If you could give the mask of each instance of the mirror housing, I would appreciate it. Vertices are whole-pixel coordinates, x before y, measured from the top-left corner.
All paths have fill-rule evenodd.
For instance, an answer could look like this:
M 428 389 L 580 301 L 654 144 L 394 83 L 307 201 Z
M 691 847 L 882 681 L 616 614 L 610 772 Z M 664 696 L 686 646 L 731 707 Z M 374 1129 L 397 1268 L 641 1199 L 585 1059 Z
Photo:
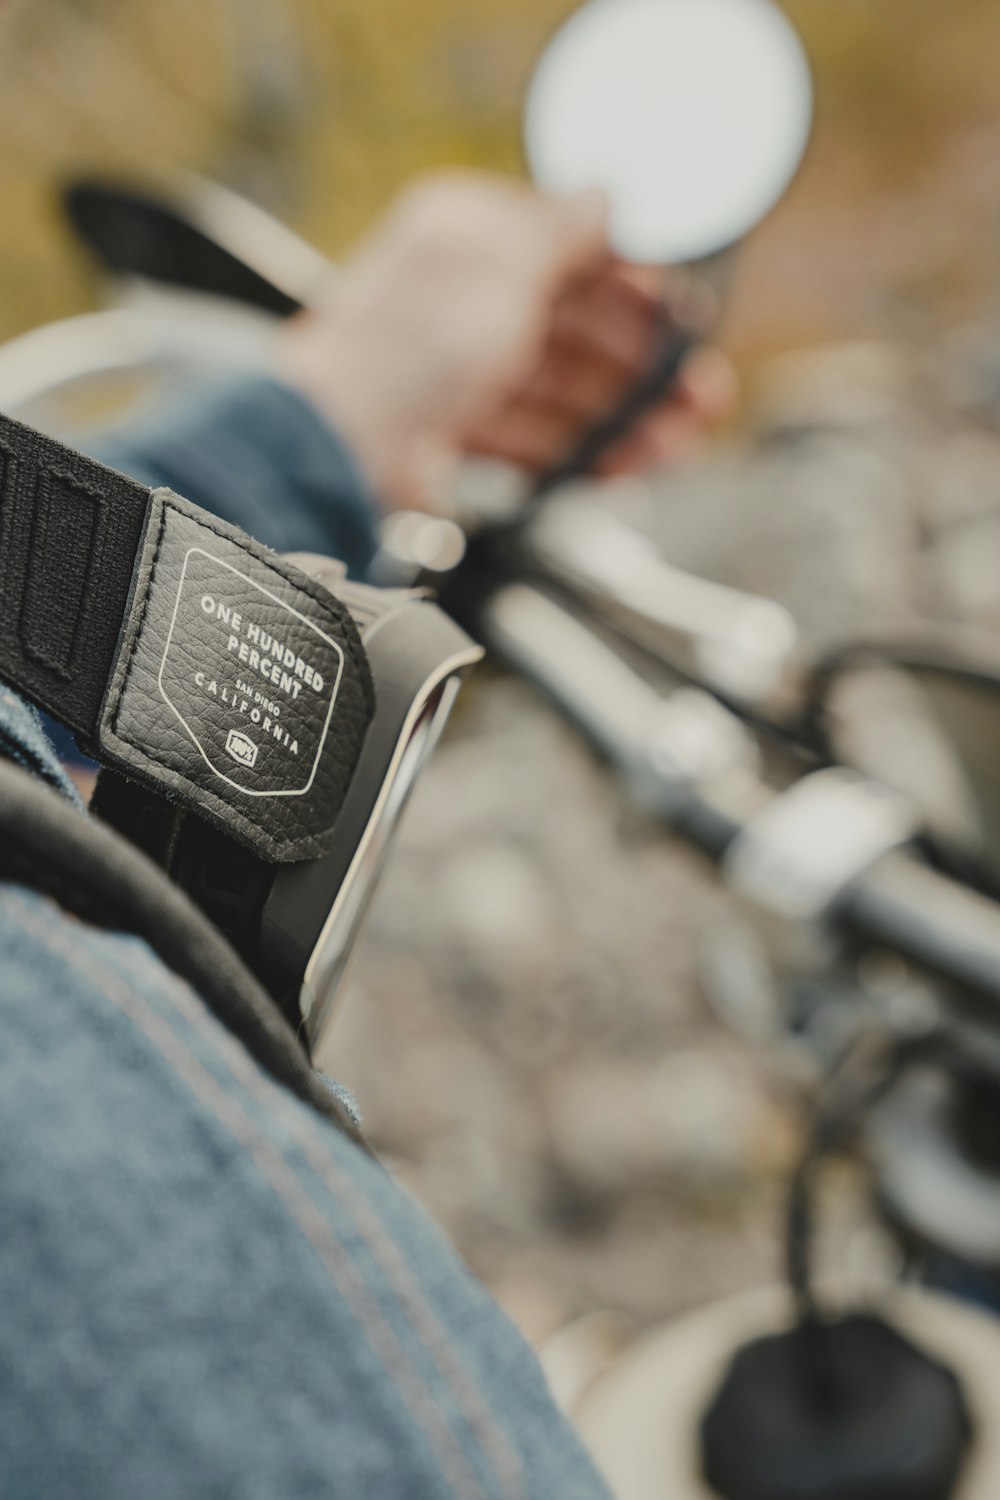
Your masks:
M 541 187 L 560 195 L 598 187 L 610 198 L 613 243 L 623 258 L 642 264 L 684 264 L 712 257 L 744 237 L 782 197 L 800 163 L 811 131 L 813 90 L 809 65 L 796 32 L 772 0 L 590 0 L 557 32 L 538 64 L 527 98 L 524 125 L 526 154 L 533 176 Z

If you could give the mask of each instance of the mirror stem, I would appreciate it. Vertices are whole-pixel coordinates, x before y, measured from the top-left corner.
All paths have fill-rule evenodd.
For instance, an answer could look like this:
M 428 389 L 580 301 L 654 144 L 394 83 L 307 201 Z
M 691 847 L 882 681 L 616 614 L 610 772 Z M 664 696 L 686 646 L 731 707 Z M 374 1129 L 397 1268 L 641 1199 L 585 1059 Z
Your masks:
M 686 357 L 697 341 L 692 334 L 678 329 L 665 319 L 663 340 L 647 371 L 625 395 L 616 408 L 589 431 L 572 452 L 538 480 L 531 501 L 539 501 L 561 486 L 591 473 L 601 458 L 630 432 L 645 415 L 663 400 L 676 383 Z

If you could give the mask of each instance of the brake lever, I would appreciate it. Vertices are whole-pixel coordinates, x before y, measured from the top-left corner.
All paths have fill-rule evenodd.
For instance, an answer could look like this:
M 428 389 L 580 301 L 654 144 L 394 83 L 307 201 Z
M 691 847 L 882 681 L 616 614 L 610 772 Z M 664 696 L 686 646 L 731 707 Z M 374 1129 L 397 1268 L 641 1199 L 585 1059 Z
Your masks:
M 647 538 L 602 510 L 576 499 L 571 503 L 546 505 L 526 524 L 520 542 L 531 563 L 582 599 L 619 633 L 670 667 L 691 671 L 713 688 L 746 704 L 773 706 L 790 680 L 798 649 L 798 631 L 790 614 L 776 602 L 694 576 L 668 563 Z

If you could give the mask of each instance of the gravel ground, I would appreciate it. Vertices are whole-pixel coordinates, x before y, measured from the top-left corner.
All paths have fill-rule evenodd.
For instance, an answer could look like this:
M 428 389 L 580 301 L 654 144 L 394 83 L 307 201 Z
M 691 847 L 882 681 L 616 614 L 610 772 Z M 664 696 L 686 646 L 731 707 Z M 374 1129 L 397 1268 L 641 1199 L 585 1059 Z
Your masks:
M 718 928 L 723 906 L 709 871 L 679 845 L 637 826 L 604 769 L 524 684 L 486 670 L 471 687 L 410 811 L 325 1063 L 357 1092 L 371 1135 L 397 1171 L 532 1336 L 539 1337 L 574 1313 L 603 1306 L 646 1321 L 777 1276 L 780 1188 L 795 1150 L 796 1122 L 752 1054 L 714 1020 L 698 988 L 698 946 Z M 1000 627 L 995 558 L 1000 525 L 1000 332 L 981 324 L 955 333 L 933 356 L 868 347 L 798 356 L 775 365 L 757 396 L 753 437 L 721 449 L 705 463 L 626 505 L 676 564 L 783 600 L 796 614 L 809 650 L 930 616 Z M 855 1210 L 847 1207 L 835 1241 L 847 1251 Z

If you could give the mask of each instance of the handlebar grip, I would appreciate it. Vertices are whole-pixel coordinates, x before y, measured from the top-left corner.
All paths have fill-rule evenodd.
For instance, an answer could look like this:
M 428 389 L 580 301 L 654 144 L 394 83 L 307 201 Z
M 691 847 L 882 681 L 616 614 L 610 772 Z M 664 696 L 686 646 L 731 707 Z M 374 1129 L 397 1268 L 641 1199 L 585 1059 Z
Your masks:
M 704 695 L 687 693 L 664 699 L 615 650 L 553 600 L 525 584 L 499 588 L 483 607 L 481 623 L 490 646 L 554 699 L 566 715 L 625 776 L 634 789 L 642 787 L 645 809 L 717 863 L 723 860 L 746 826 L 746 813 L 760 808 L 759 797 L 744 788 L 745 809 L 738 809 L 730 796 L 720 803 L 706 792 L 706 771 L 712 763 L 748 766 L 745 745 L 731 740 L 736 723 L 716 704 L 720 722 L 704 722 Z M 880 856 L 837 894 L 828 913 L 837 923 L 871 944 L 887 946 L 915 964 L 1000 1005 L 1000 904 L 932 870 L 902 848 Z M 662 795 L 649 795 L 654 783 Z
M 885 944 L 920 966 L 1000 1004 L 1000 908 L 996 902 L 932 870 L 902 850 L 885 855 L 845 892 L 837 904 L 838 919 L 869 941 Z

